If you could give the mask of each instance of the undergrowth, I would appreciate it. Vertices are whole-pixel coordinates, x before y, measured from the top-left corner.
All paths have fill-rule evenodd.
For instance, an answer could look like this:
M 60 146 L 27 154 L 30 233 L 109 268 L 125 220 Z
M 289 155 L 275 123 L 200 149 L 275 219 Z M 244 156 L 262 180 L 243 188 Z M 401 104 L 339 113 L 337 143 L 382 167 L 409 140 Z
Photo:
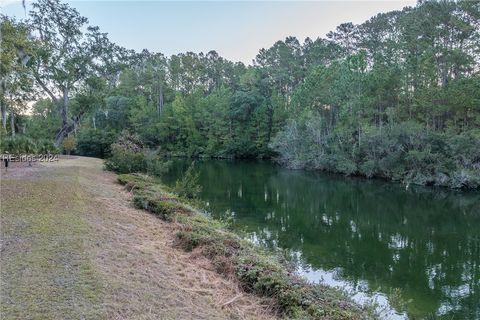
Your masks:
M 345 295 L 338 290 L 317 284 L 309 284 L 302 278 L 296 275 L 294 271 L 276 255 L 266 251 L 228 230 L 223 222 L 213 219 L 192 206 L 187 199 L 178 197 L 155 180 L 147 176 L 139 174 L 123 174 L 118 177 L 118 181 L 134 194 L 133 200 L 136 207 L 144 209 L 167 221 L 175 221 L 178 228 L 176 235 L 176 242 L 178 246 L 187 251 L 198 250 L 206 257 L 210 259 L 217 272 L 229 278 L 235 278 L 246 292 L 254 293 L 261 296 L 272 298 L 279 315 L 289 319 L 366 319 L 371 317 L 371 313 L 350 301 Z

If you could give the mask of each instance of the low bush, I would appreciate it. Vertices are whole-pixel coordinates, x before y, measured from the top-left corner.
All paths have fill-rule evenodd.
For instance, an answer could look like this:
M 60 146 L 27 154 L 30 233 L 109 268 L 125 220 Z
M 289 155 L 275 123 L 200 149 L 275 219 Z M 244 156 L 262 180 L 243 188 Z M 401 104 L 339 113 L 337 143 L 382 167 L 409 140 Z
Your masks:
M 37 141 L 37 153 L 42 154 L 55 154 L 59 153 L 59 149 L 54 145 L 53 141 L 45 139 L 42 139 Z
M 179 196 L 191 199 L 197 198 L 201 191 L 201 186 L 198 184 L 199 174 L 198 172 L 195 172 L 195 162 L 193 162 L 189 167 L 185 173 L 181 178 L 177 180 L 175 185 L 174 190 Z
M 119 137 L 117 141 L 111 147 L 110 157 L 105 160 L 105 165 L 106 169 L 120 173 L 131 173 L 140 172 L 147 173 L 153 176 L 159 176 L 167 171 L 170 165 L 171 161 L 164 161 L 154 152 L 145 148 L 139 136 L 124 131 Z
M 144 154 L 141 152 L 134 152 L 130 150 L 114 145 L 112 148 L 112 156 L 105 161 L 105 167 L 109 170 L 114 171 L 118 173 L 123 173 L 144 172 L 145 170 Z
M 2 135 L 0 141 L 0 152 L 3 153 L 8 152 L 11 154 L 49 154 L 47 153 L 55 154 L 59 152 L 58 148 L 55 147 L 52 141 L 43 139 L 36 140 L 24 135 L 17 135 L 13 137 L 9 136 L 7 137 Z
M 145 162 L 143 149 L 143 145 L 139 137 L 124 131 L 118 139 L 116 143 L 112 144 L 111 149 L 111 157 L 105 161 L 105 167 L 109 170 L 121 173 L 144 172 L 146 167 Z
M 72 136 L 68 136 L 63 140 L 62 145 L 63 152 L 64 152 L 68 155 L 70 155 L 73 150 L 74 150 L 76 145 L 76 141 L 74 137 Z
M 172 163 L 171 161 L 167 161 L 164 159 L 160 158 L 156 152 L 148 150 L 149 151 L 144 151 L 145 171 L 148 174 L 154 176 L 160 176 L 168 171 Z

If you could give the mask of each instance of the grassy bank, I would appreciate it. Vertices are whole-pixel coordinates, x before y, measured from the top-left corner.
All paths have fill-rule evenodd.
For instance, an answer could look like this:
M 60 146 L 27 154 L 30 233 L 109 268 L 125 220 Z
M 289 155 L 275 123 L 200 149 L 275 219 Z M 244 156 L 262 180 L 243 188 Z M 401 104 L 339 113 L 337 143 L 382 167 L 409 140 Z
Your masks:
M 213 219 L 194 207 L 186 199 L 181 199 L 155 180 L 147 176 L 138 174 L 127 174 L 118 176 L 118 181 L 134 194 L 133 200 L 136 207 L 144 209 L 164 220 L 174 223 L 176 227 L 176 244 L 187 251 L 198 250 L 203 255 L 211 260 L 217 272 L 227 277 L 234 277 L 245 291 L 254 293 L 260 296 L 271 298 L 279 314 L 290 319 L 364 319 L 368 318 L 367 312 L 352 302 L 339 291 L 325 286 L 308 284 L 305 280 L 296 275 L 292 269 L 274 254 L 267 252 L 229 231 L 222 222 Z
M 252 294 L 245 294 L 233 280 L 226 279 L 213 270 L 208 259 L 180 250 L 171 250 L 176 231 L 175 225 L 159 219 L 145 211 L 133 208 L 131 204 L 131 197 L 117 181 L 117 175 L 103 170 L 103 161 L 99 159 L 78 157 L 60 157 L 58 162 L 32 164 L 16 162 L 11 163 L 7 172 L 0 169 L 0 319 L 18 320 L 31 319 L 124 319 L 147 320 L 159 319 L 170 320 L 180 319 L 191 320 L 232 320 L 247 319 L 270 320 L 274 318 L 268 311 L 267 299 L 260 299 Z
M 101 305 L 103 290 L 83 240 L 88 230 L 88 226 L 82 214 L 86 204 L 79 187 L 77 172 L 67 173 L 63 168 L 47 176 L 10 179 L 2 175 L 1 188 L 1 259 L 1 296 L 0 319 L 58 319 L 62 318 L 79 319 L 83 318 L 98 319 L 102 317 Z

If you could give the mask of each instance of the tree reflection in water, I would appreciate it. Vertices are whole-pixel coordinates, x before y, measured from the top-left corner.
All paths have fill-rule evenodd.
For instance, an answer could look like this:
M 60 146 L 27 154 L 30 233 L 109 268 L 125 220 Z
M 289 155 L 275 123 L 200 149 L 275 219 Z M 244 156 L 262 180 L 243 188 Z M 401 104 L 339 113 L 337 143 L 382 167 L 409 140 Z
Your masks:
M 221 216 L 228 210 L 234 214 L 234 225 L 248 237 L 268 247 L 277 247 L 289 249 L 296 254 L 298 269 L 310 271 L 304 274 L 315 280 L 314 274 L 330 274 L 334 272 L 338 281 L 386 296 L 396 288 L 401 289 L 402 300 L 409 301 L 406 312 L 411 320 L 432 317 L 451 319 L 480 319 L 480 194 L 476 192 L 463 193 L 439 189 L 409 187 L 407 191 L 401 184 L 301 171 L 283 169 L 266 162 L 216 161 L 209 160 L 197 163 L 201 172 L 200 181 L 203 187 L 201 198 L 208 202 L 213 215 Z M 177 161 L 171 171 L 164 179 L 167 184 L 173 182 L 189 164 L 184 161 Z

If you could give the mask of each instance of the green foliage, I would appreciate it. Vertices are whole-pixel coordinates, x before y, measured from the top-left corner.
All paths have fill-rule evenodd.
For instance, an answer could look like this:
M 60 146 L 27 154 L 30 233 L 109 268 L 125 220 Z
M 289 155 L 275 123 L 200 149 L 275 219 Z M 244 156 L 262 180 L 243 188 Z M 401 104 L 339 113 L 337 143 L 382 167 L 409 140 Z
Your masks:
M 40 154 L 55 154 L 59 153 L 59 149 L 54 145 L 53 141 L 46 139 L 39 139 L 37 143 L 37 152 Z
M 26 66 L 29 60 L 27 56 L 31 52 L 32 46 L 28 39 L 30 33 L 28 23 L 17 21 L 13 18 L 0 14 L 0 33 L 1 37 L 0 56 L 0 73 L 1 85 L 0 104 L 2 117 L 6 117 L 7 109 L 10 114 L 10 119 L 12 116 L 16 117 L 25 111 L 27 102 L 32 99 L 34 95 L 33 80 L 31 73 L 29 73 Z M 15 124 L 10 126 L 10 130 L 13 134 L 15 130 Z
M 201 191 L 201 187 L 198 183 L 199 177 L 199 172 L 195 172 L 195 162 L 192 163 L 189 167 L 185 173 L 183 177 L 177 180 L 175 185 L 174 190 L 179 196 L 184 198 L 193 199 L 197 198 Z
M 81 155 L 95 157 L 105 158 L 110 156 L 111 149 L 110 149 L 115 140 L 115 135 L 113 132 L 106 130 L 97 130 L 89 128 L 80 131 L 76 138 L 76 151 Z
M 25 154 L 25 153 L 29 154 L 36 153 L 36 145 L 33 140 L 27 137 L 23 136 L 16 136 L 10 137 L 2 136 L 1 143 L 1 149 L 2 153 L 8 152 L 11 154 Z
M 144 157 L 145 165 L 145 172 L 150 175 L 152 176 L 156 176 L 158 177 L 167 172 L 168 172 L 169 168 L 170 167 L 172 162 L 164 159 L 158 156 L 158 153 L 153 151 L 145 151 Z
M 31 114 L 28 119 L 26 126 L 26 133 L 42 139 L 53 139 L 58 128 L 61 124 L 61 121 L 57 106 L 48 99 L 41 99 L 34 103 L 31 112 Z
M 112 156 L 105 161 L 105 167 L 109 170 L 121 173 L 140 172 L 144 171 L 144 156 L 142 152 L 134 152 L 130 150 L 126 149 L 114 144 L 112 147 L 111 155 Z
M 105 167 L 110 170 L 121 173 L 144 172 L 146 167 L 143 146 L 143 144 L 137 135 L 124 131 L 117 140 L 111 147 L 111 157 L 105 161 Z
M 173 202 L 160 201 L 160 199 L 156 198 L 152 198 L 147 195 L 136 194 L 133 199 L 134 205 L 138 208 L 146 210 L 160 217 L 164 220 L 169 221 L 173 221 L 175 214 L 182 210 L 182 207 L 177 204 Z
M 339 172 L 348 175 L 360 174 L 369 177 L 378 177 L 423 185 L 447 186 L 453 188 L 479 188 L 478 182 L 480 163 L 479 149 L 480 145 L 480 139 L 470 135 L 452 135 L 428 130 L 417 124 L 407 123 L 378 128 L 374 127 L 366 128 L 360 133 L 353 131 L 349 133 L 344 129 L 333 130 L 327 134 L 320 134 L 312 123 L 316 119 L 316 115 L 309 115 L 304 122 L 292 122 L 288 128 L 276 137 L 272 145 L 281 155 L 279 160 L 292 167 L 302 167 Z
M 105 33 L 100 32 L 99 28 L 88 24 L 88 19 L 84 17 L 74 8 L 57 0 L 40 0 L 33 3 L 27 23 L 30 31 L 29 43 L 32 47 L 31 51 L 25 54 L 28 59 L 27 67 L 38 85 L 43 91 L 59 108 L 58 112 L 61 120 L 61 125 L 56 128 L 55 142 L 57 146 L 61 144 L 64 138 L 74 131 L 78 123 L 85 113 L 92 112 L 101 101 L 106 87 L 106 78 L 116 71 L 112 61 L 117 48 L 110 42 Z M 72 100 L 71 94 L 74 90 L 76 94 Z M 50 66 L 46 69 L 44 65 Z
M 153 176 L 159 176 L 168 171 L 171 162 L 163 159 L 155 152 L 153 152 L 145 148 L 139 136 L 135 134 L 132 134 L 127 131 L 123 131 L 120 135 L 115 143 L 111 147 L 111 156 L 105 160 L 105 165 L 106 169 L 121 173 L 127 173 L 142 172 L 147 173 Z
M 58 153 L 58 149 L 54 146 L 52 141 L 42 139 L 36 140 L 24 135 L 17 135 L 13 137 L 5 136 L 2 133 L 0 141 L 0 152 L 3 153 L 8 152 L 11 154 L 54 154 Z
M 72 151 L 74 150 L 76 145 L 76 141 L 74 137 L 73 136 L 69 136 L 65 138 L 62 143 L 62 148 L 69 156 L 71 152 Z

